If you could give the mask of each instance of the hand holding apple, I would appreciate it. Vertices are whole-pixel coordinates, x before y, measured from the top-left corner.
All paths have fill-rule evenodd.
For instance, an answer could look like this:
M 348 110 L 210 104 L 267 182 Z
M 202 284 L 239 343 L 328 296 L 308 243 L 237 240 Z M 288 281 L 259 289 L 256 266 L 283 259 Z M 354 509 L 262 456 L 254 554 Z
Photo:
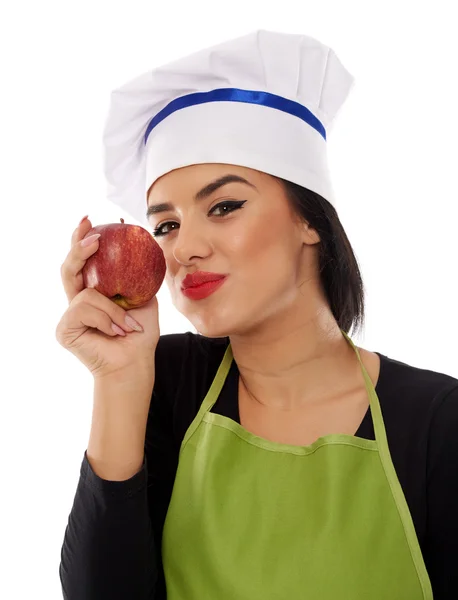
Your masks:
M 88 288 L 94 288 L 123 308 L 128 310 L 142 306 L 158 293 L 165 277 L 166 265 L 164 256 L 160 247 L 149 232 L 141 226 L 124 223 L 124 219 L 120 218 L 121 223 L 112 223 L 95 226 L 87 233 L 85 237 L 98 233 L 100 234 L 98 250 L 88 258 L 82 270 L 84 286 Z

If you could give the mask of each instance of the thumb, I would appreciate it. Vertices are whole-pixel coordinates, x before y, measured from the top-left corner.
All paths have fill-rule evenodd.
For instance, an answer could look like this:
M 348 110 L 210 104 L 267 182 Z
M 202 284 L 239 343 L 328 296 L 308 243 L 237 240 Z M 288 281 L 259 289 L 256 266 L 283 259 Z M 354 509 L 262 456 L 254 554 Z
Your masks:
M 128 310 L 126 313 L 132 316 L 144 328 L 145 332 L 159 331 L 159 309 L 157 297 L 156 295 L 145 304 L 139 307 Z

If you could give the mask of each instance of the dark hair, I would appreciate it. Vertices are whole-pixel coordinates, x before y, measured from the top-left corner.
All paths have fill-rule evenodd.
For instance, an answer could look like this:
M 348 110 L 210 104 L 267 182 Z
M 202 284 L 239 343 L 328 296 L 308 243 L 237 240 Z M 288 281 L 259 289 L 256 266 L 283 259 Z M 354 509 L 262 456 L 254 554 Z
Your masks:
M 321 277 L 321 283 L 332 312 L 340 328 L 349 335 L 351 327 L 354 333 L 363 327 L 365 318 L 364 287 L 358 263 L 350 243 L 335 208 L 322 196 L 308 189 L 286 180 L 275 177 L 283 186 L 294 211 L 303 219 L 319 234 L 321 241 L 319 245 L 319 270 Z

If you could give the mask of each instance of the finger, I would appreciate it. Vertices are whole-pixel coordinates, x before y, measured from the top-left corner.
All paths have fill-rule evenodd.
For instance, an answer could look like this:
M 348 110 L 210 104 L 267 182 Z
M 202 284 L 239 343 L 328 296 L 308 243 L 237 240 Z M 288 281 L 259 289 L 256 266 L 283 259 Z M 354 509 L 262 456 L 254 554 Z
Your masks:
M 101 332 L 111 337 L 115 337 L 119 334 L 112 328 L 112 322 L 108 314 L 92 305 L 85 303 L 77 303 L 69 308 L 64 315 L 56 328 L 55 336 L 58 341 L 63 347 L 70 349 L 73 345 L 88 328 L 96 329 Z
M 81 241 L 90 230 L 92 228 L 92 224 L 89 218 L 85 218 L 76 228 L 73 233 L 71 239 L 71 248 L 76 244 Z
M 64 289 L 70 304 L 74 297 L 84 289 L 84 282 L 82 272 L 84 266 L 88 258 L 98 250 L 99 246 L 98 238 L 88 246 L 84 247 L 81 245 L 82 239 L 73 245 L 64 262 L 61 266 L 61 277 Z
M 145 330 L 150 330 L 151 327 L 155 327 L 158 322 L 158 316 L 159 310 L 157 296 L 155 295 L 147 302 L 140 307 L 132 308 L 128 310 L 128 314 L 136 320 L 143 326 Z
M 75 298 L 70 305 L 88 305 L 93 306 L 98 310 L 105 313 L 113 323 L 117 325 L 125 331 L 130 332 L 135 330 L 126 321 L 126 317 L 129 316 L 125 310 L 109 298 L 103 295 L 94 288 L 84 288 Z

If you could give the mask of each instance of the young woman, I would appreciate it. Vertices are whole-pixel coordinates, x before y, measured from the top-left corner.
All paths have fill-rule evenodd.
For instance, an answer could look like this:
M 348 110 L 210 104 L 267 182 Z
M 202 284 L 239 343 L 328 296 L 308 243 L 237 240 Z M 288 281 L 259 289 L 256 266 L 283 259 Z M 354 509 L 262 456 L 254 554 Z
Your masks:
M 285 598 L 373 600 L 450 600 L 458 596 L 458 440 L 458 380 L 448 375 L 418 368 L 355 345 L 348 333 L 364 321 L 364 290 L 357 262 L 336 211 L 326 163 L 326 131 L 352 85 L 352 78 L 330 49 L 309 37 L 260 31 L 202 52 L 142 76 L 114 93 L 105 133 L 106 172 L 114 201 L 149 226 L 167 261 L 166 281 L 174 305 L 200 333 L 160 335 L 156 299 L 130 313 L 144 328 L 137 333 L 125 324 L 125 311 L 95 290 L 84 290 L 78 276 L 87 258 L 98 249 L 98 241 L 84 248 L 80 244 L 92 225 L 86 218 L 75 231 L 61 274 L 70 305 L 57 328 L 58 341 L 81 359 L 94 375 L 94 419 L 62 550 L 60 574 L 65 599 L 93 598 L 263 600 Z M 117 336 L 111 322 L 125 331 Z

